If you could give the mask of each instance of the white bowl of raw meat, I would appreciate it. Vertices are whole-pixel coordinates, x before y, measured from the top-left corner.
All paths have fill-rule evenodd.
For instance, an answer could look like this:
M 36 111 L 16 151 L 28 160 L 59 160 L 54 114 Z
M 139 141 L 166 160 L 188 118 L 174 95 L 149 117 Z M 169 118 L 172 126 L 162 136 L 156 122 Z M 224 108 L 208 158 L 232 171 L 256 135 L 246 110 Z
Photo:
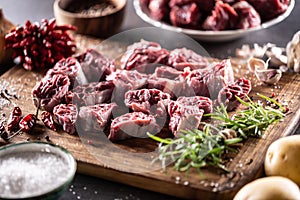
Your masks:
M 248 34 L 254 31 L 264 29 L 279 23 L 289 16 L 295 5 L 295 0 L 286 0 L 282 1 L 278 0 L 243 0 L 245 1 L 229 0 L 218 1 L 212 0 L 134 0 L 134 5 L 136 12 L 141 19 L 152 25 L 163 29 L 182 33 L 186 34 L 195 39 L 205 41 L 215 41 L 213 42 L 227 41 L 239 38 Z

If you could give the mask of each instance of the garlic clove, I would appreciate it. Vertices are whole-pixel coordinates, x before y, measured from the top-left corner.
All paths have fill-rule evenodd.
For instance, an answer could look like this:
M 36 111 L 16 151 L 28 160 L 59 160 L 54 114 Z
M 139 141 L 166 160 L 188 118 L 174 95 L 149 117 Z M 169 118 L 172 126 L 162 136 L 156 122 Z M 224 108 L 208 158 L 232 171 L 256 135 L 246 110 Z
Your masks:
M 278 67 L 282 65 L 286 65 L 287 63 L 287 56 L 283 55 L 284 49 L 279 47 L 274 46 L 269 49 L 271 50 L 266 51 L 266 55 L 270 58 L 270 62 L 273 66 Z
M 266 84 L 274 84 L 278 82 L 282 76 L 282 72 L 281 70 L 271 69 L 266 69 L 264 70 L 257 70 L 256 69 L 255 74 L 259 81 L 260 81 Z
M 265 54 L 268 48 L 274 46 L 273 44 L 269 43 L 266 45 L 260 46 L 256 43 L 255 42 L 254 47 L 253 51 L 254 57 L 258 58 L 262 58 Z
M 255 57 L 251 58 L 248 61 L 248 68 L 251 72 L 255 72 L 257 70 L 266 70 L 268 67 L 267 63 L 261 59 L 257 58 L 253 58 Z

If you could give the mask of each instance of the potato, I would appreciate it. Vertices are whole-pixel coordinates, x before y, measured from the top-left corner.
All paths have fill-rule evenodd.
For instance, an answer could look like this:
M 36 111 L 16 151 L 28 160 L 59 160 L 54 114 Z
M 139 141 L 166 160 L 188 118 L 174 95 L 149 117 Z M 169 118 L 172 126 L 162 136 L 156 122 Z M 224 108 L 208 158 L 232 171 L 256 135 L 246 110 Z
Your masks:
M 264 164 L 265 172 L 267 176 L 282 176 L 286 177 L 290 179 L 299 185 L 300 185 L 300 165 L 299 161 L 300 149 L 300 135 L 294 135 L 292 136 L 285 137 L 277 140 L 270 145 L 267 151 Z
M 273 199 L 280 200 L 288 200 L 286 199 L 295 200 L 299 200 L 300 198 L 300 191 L 296 183 L 293 182 L 289 179 L 284 177 L 276 176 L 272 176 L 270 177 L 266 177 L 258 179 L 255 180 L 247 184 L 239 190 L 237 194 L 235 195 L 234 200 L 275 200 Z

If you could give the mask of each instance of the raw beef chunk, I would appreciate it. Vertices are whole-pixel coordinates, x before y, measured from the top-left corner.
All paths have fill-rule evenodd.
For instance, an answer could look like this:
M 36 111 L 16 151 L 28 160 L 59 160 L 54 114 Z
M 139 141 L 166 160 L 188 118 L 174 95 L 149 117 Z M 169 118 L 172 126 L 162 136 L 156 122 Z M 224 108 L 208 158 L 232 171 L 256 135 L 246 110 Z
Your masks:
M 170 18 L 172 25 L 180 27 L 189 28 L 196 28 L 200 25 L 199 24 L 201 17 L 201 13 L 199 12 L 199 8 L 197 4 L 195 3 L 191 3 L 178 7 L 180 6 L 177 6 L 171 7 Z
M 32 91 L 33 101 L 36 107 L 47 110 L 47 111 L 52 112 L 54 106 L 60 104 L 63 100 L 69 89 L 70 85 L 70 81 L 68 77 L 68 76 L 63 75 L 59 74 L 55 74 L 50 78 L 46 76 L 41 81 L 36 84 Z
M 106 127 L 111 118 L 112 113 L 113 109 L 117 108 L 117 104 L 113 103 L 109 103 L 111 104 L 100 104 L 80 107 L 79 116 L 79 124 L 81 129 L 85 131 L 103 131 Z
M 227 3 L 231 5 L 239 1 L 244 1 L 242 0 L 221 0 L 224 2 L 222 3 Z
M 157 20 L 160 20 L 167 19 L 169 13 L 169 9 L 168 4 L 169 0 L 150 0 L 148 6 L 150 13 L 151 17 Z
M 138 70 L 138 67 L 156 64 L 166 64 L 167 62 L 168 57 L 169 53 L 167 50 L 162 48 L 158 43 L 142 40 L 139 42 L 135 43 L 127 48 L 127 50 L 124 54 L 121 59 L 121 68 L 124 69 L 129 70 L 134 69 L 139 71 L 140 72 L 145 72 Z M 146 67 L 142 67 L 143 70 Z
M 103 103 L 107 103 L 111 101 L 111 97 L 114 89 L 114 86 L 113 81 L 104 81 L 102 82 L 93 82 L 86 85 L 84 85 L 78 86 L 73 89 L 67 93 L 65 98 L 67 103 L 72 103 L 77 105 L 78 106 L 83 106 L 99 104 Z
M 178 102 L 184 106 L 198 106 L 200 110 L 201 109 L 204 110 L 204 113 L 207 114 L 212 112 L 212 100 L 206 97 L 200 96 L 184 97 L 182 96 L 178 98 L 177 101 Z
M 221 30 L 230 29 L 234 28 L 238 19 L 238 15 L 234 9 L 228 4 L 221 1 L 217 1 L 217 2 L 213 11 L 212 10 L 212 15 L 208 16 L 202 25 L 202 28 L 206 30 L 220 31 Z
M 170 0 L 169 6 L 172 8 L 172 7 L 177 6 L 182 6 L 187 4 L 196 3 L 198 5 L 200 12 L 202 12 L 206 14 L 209 14 L 214 7 L 215 3 L 215 0 Z
M 75 105 L 71 104 L 60 104 L 56 106 L 55 106 L 53 110 L 53 113 L 58 122 L 62 127 L 64 131 L 70 134 L 74 134 L 76 131 L 76 123 L 78 115 L 77 107 Z
M 143 5 L 148 6 L 150 1 L 151 0 L 139 0 L 141 5 Z
M 87 80 L 84 74 L 80 64 L 75 58 L 71 57 L 67 58 L 64 58 L 57 62 L 53 68 L 48 70 L 46 74 L 46 77 L 52 78 L 54 75 L 59 74 L 65 75 L 68 76 L 71 82 L 71 87 L 73 87 L 75 83 L 80 85 L 83 84 L 87 84 Z
M 273 18 L 286 11 L 290 2 L 290 0 L 247 0 L 255 9 L 260 15 L 263 21 L 265 21 Z
M 187 72 L 182 72 L 170 67 L 164 66 L 156 68 L 156 69 L 154 73 L 148 80 L 148 88 L 150 89 L 154 88 L 162 91 L 166 93 L 170 94 L 173 99 L 180 96 L 189 96 L 194 94 L 194 91 L 189 87 L 187 85 L 184 79 L 185 77 Z
M 133 111 L 138 112 L 142 112 L 146 114 L 151 114 L 158 117 L 166 117 L 166 109 L 168 102 L 170 99 L 170 95 L 159 90 L 155 89 L 142 89 L 140 90 L 133 90 L 126 92 L 125 97 L 125 105 L 133 110 Z
M 201 69 L 207 67 L 208 63 L 207 59 L 203 57 L 191 50 L 184 48 L 180 48 L 182 49 L 175 49 L 171 51 L 169 57 L 168 61 L 168 65 L 169 65 L 177 69 L 178 70 L 184 71 L 185 68 L 188 67 L 192 70 L 197 69 Z
M 158 133 L 160 131 L 160 127 L 157 125 L 155 117 L 152 115 L 148 115 L 141 112 L 135 112 L 131 113 L 128 113 L 114 119 L 111 124 L 110 131 L 108 138 L 113 141 L 127 139 L 127 138 L 136 137 L 142 138 L 147 137 L 147 132 L 154 134 Z
M 76 57 L 82 67 L 84 73 L 86 77 L 89 82 L 96 82 L 105 80 L 106 76 L 110 74 L 114 71 L 115 71 L 115 66 L 113 61 L 105 57 L 97 51 L 93 49 L 88 49 L 86 52 Z
M 217 102 L 219 106 L 222 102 L 226 107 L 227 111 L 231 111 L 238 107 L 240 103 L 235 97 L 236 96 L 237 96 L 242 99 L 246 97 L 246 95 L 248 95 L 251 90 L 251 82 L 248 80 L 244 78 L 241 78 L 236 81 L 226 86 L 220 91 L 217 101 Z
M 192 106 L 184 105 L 179 102 L 175 101 L 170 101 L 169 105 L 168 106 L 168 112 L 170 117 L 169 126 L 169 130 L 175 135 L 173 136 L 178 136 L 180 130 L 193 129 L 197 129 L 200 124 L 204 111 L 197 106 Z
M 188 73 L 187 71 L 179 71 L 174 68 L 167 66 L 161 66 L 156 68 L 154 73 L 153 73 L 152 77 L 159 78 L 164 78 L 172 80 L 179 79 L 180 77 L 184 77 L 189 74 Z
M 232 7 L 234 8 L 238 15 L 238 20 L 236 25 L 235 28 L 240 29 L 246 29 L 254 27 L 260 26 L 261 22 L 261 20 L 260 16 L 257 12 L 250 4 L 245 1 L 240 1 L 242 2 L 235 3 Z
M 132 90 L 143 88 L 147 87 L 147 83 L 148 75 L 143 74 L 138 72 L 135 70 L 131 71 L 123 70 L 118 70 L 115 72 L 106 77 L 108 81 L 113 81 L 115 88 L 112 95 L 112 101 L 114 101 L 118 103 L 119 104 L 123 104 L 123 103 L 125 96 L 124 96 L 127 91 Z
M 197 97 L 198 96 L 202 96 L 209 97 L 212 99 L 216 99 L 220 90 L 225 86 L 234 81 L 233 71 L 232 68 L 231 63 L 229 59 L 226 59 L 210 67 L 208 67 L 204 69 L 195 70 L 190 72 L 186 79 L 188 86 L 190 86 L 194 91 Z

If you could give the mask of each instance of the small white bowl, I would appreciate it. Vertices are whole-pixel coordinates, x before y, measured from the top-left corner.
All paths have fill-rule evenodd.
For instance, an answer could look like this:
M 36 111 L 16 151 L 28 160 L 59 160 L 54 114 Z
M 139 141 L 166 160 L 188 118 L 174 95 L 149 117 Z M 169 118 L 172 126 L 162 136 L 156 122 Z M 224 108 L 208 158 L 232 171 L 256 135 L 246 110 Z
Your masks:
M 209 31 L 190 29 L 182 28 L 173 26 L 165 22 L 159 21 L 154 19 L 150 17 L 150 13 L 146 6 L 141 4 L 139 0 L 133 0 L 135 10 L 137 14 L 141 19 L 150 24 L 156 27 L 171 31 L 180 32 L 178 33 L 183 33 L 195 39 L 203 41 L 214 42 L 219 42 L 228 41 L 240 38 L 253 32 L 256 31 L 268 28 L 274 25 L 279 23 L 289 16 L 293 9 L 295 5 L 295 0 L 291 0 L 288 9 L 283 13 L 277 17 L 273 19 L 263 23 L 257 27 L 246 29 L 229 30 L 219 31 Z
M 18 143 L 4 146 L 0 148 L 0 199 L 42 199 L 46 200 L 53 199 L 57 199 L 70 185 L 74 177 L 77 167 L 76 159 L 65 149 L 56 145 L 42 142 L 26 142 L 24 143 Z

